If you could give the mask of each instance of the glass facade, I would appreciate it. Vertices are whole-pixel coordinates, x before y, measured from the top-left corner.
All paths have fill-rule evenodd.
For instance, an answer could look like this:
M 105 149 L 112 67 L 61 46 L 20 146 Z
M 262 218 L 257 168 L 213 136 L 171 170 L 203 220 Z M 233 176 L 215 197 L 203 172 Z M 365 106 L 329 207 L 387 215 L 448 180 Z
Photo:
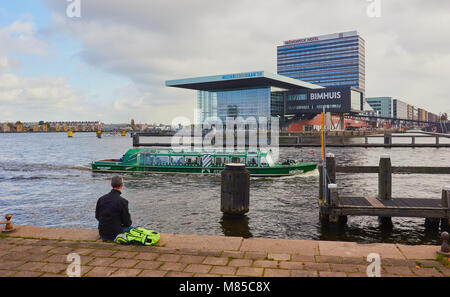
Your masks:
M 350 32 L 325 35 L 312 38 L 290 41 L 286 41 L 284 45 L 277 47 L 277 62 L 278 74 L 323 86 L 352 86 L 365 93 L 365 48 L 364 41 L 356 31 Z
M 369 97 L 365 99 L 367 100 L 366 101 L 375 111 L 379 112 L 379 115 L 383 117 L 393 117 L 393 110 L 392 97 Z
M 201 113 L 198 118 L 203 122 L 207 117 L 219 117 L 224 123 L 227 117 L 236 117 L 240 116 L 245 119 L 248 117 L 265 117 L 269 119 L 271 114 L 271 94 L 270 87 L 260 87 L 256 88 L 237 89 L 227 90 L 198 91 L 198 108 Z

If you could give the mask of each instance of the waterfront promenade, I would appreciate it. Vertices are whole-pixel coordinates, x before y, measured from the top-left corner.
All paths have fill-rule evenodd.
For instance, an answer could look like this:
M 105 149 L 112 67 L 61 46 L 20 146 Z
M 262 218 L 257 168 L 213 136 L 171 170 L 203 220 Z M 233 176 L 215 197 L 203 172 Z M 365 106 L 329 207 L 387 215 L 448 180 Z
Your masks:
M 371 252 L 381 255 L 381 277 L 408 276 L 450 276 L 450 268 L 435 259 L 439 246 L 420 246 L 378 243 L 374 244 L 359 244 L 352 242 L 346 242 L 253 238 L 167 234 L 161 234 L 161 239 L 157 246 L 127 246 L 99 241 L 97 230 L 58 228 L 49 228 L 30 226 L 16 226 L 16 231 L 7 235 L 0 234 L 0 277 L 28 276 L 32 277 L 49 276 L 65 276 L 68 265 L 67 254 L 76 253 L 81 256 L 81 276 L 92 277 L 119 276 L 126 277 L 217 276 L 295 277 L 365 277 L 368 263 L 366 259 Z

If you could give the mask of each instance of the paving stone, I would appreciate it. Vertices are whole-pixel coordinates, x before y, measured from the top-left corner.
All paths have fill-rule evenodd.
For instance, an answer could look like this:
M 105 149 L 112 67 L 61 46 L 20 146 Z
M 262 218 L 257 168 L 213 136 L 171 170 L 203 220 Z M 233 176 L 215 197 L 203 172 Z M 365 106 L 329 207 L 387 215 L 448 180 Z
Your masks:
M 347 273 L 347 276 L 350 277 L 368 277 L 367 274 L 359 272 L 360 273 Z M 381 275 L 382 277 L 382 274 Z
M 3 257 L 5 259 L 10 260 L 8 261 L 18 260 L 22 260 L 29 256 L 29 253 L 22 251 L 20 252 L 10 252 Z
M 109 266 L 113 267 L 126 268 L 132 268 L 139 262 L 138 260 L 128 259 L 118 259 L 118 260 L 109 265 Z
M 301 262 L 286 262 L 282 261 L 279 263 L 279 267 L 281 268 L 288 269 L 294 269 L 298 270 L 303 269 L 303 263 Z
M 28 262 L 24 264 L 17 268 L 18 270 L 29 271 L 41 271 L 41 268 L 49 263 L 41 262 Z
M 26 262 L 22 261 L 0 261 L 0 270 L 4 270 L 15 269 L 20 266 L 24 264 Z
M 14 252 L 21 252 L 28 251 L 33 249 L 33 246 L 29 245 L 16 245 L 12 247 L 9 250 L 9 251 Z
M 285 269 L 279 269 L 265 268 L 264 271 L 264 277 L 287 277 L 291 276 L 291 274 L 289 270 Z
M 93 252 L 95 251 L 95 249 L 83 248 L 78 248 L 80 249 L 76 249 L 72 252 L 78 254 L 81 256 L 85 256 L 88 255 Z
M 440 246 L 422 245 L 405 245 L 395 244 L 398 248 L 403 254 L 408 259 L 432 259 L 436 258 L 436 251 L 439 250 Z
M 137 276 L 140 277 L 164 277 L 167 272 L 168 271 L 154 270 L 144 270 Z
M 360 264 L 364 265 L 365 264 L 369 264 L 366 260 L 365 258 L 361 257 L 343 257 L 342 260 L 342 264 Z
M 228 258 L 243 258 L 244 254 L 244 252 L 238 251 L 223 251 L 221 255 L 221 257 Z
M 273 268 L 277 268 L 278 266 L 278 261 L 268 260 L 255 260 L 253 264 L 253 267 Z M 288 262 L 281 262 L 284 263 L 290 263 Z
M 217 257 L 221 256 L 222 252 L 223 251 L 209 250 L 199 250 L 198 253 L 198 255 L 207 256 Z
M 93 252 L 89 255 L 91 256 L 98 257 L 109 257 L 115 253 L 115 251 L 111 250 L 97 250 Z
M 0 270 L 0 277 L 7 277 L 12 275 L 16 273 L 16 271 L 14 270 Z
M 18 272 L 14 274 L 14 277 L 38 277 L 45 273 L 41 272 L 31 271 L 18 271 Z
M 155 260 L 159 255 L 160 254 L 148 252 L 139 252 L 134 258 L 134 259 L 141 260 Z
M 45 273 L 40 276 L 41 277 L 59 277 L 57 278 L 63 277 L 67 277 L 67 275 L 63 274 L 47 273 Z
M 123 251 L 119 251 L 115 253 L 110 257 L 112 257 L 126 259 L 132 259 L 139 253 L 137 252 Z
M 204 261 L 203 260 L 203 264 L 216 265 L 227 265 L 227 264 L 229 260 L 228 258 L 218 257 L 206 257 Z M 233 260 L 235 259 L 231 259 L 231 261 Z M 235 260 L 239 260 L 241 259 L 237 259 Z
M 108 266 L 117 260 L 114 258 L 96 257 L 87 264 L 90 266 Z
M 180 255 L 174 254 L 161 254 L 157 259 L 158 261 L 169 262 L 178 262 L 181 257 Z
M 67 255 L 61 254 L 50 254 L 51 256 L 45 259 L 47 260 L 44 261 L 48 262 L 55 263 L 66 263 L 67 261 Z
M 264 252 L 256 252 L 248 251 L 250 252 L 245 252 L 245 254 L 244 258 L 258 260 L 263 260 L 267 259 L 267 256 L 268 254 Z
M 355 272 L 359 272 L 359 270 L 357 266 L 352 264 L 330 264 L 331 266 L 331 270 L 334 272 L 351 272 L 349 273 Z
M 184 270 L 184 272 L 201 273 L 208 273 L 212 266 L 211 265 L 197 264 L 189 264 Z
M 342 257 L 334 256 L 323 256 L 317 255 L 319 256 L 315 256 L 316 260 L 316 262 L 321 263 L 330 263 L 341 264 L 342 262 Z
M 241 267 L 246 266 L 251 266 L 252 262 L 252 260 L 248 259 L 231 259 L 231 260 L 228 265 L 229 266 L 237 266 Z
M 48 251 L 48 253 L 55 254 L 60 254 L 67 255 L 73 251 L 73 249 L 68 247 L 59 247 L 52 249 Z
M 118 269 L 113 267 L 94 267 L 94 268 L 85 274 L 85 276 L 100 277 L 105 277 L 110 276 Z
M 297 270 L 291 270 L 291 276 L 294 277 L 318 277 L 318 273 L 315 271 Z
M 412 270 L 407 266 L 384 266 L 383 269 L 387 274 L 392 274 L 407 275 L 412 276 L 413 274 Z M 383 272 L 382 273 L 383 275 Z
M 163 262 L 157 261 L 141 261 L 134 267 L 136 268 L 140 268 L 150 270 L 156 269 L 161 266 Z
M 345 277 L 347 276 L 346 273 L 342 272 L 335 272 L 323 271 L 319 271 L 319 276 L 322 277 Z
M 404 259 L 396 259 L 383 258 L 381 259 L 381 263 L 382 265 L 399 266 L 416 266 L 416 261 Z M 368 265 L 368 262 L 367 263 Z
M 267 256 L 267 257 L 269 260 L 284 261 L 289 261 L 291 259 L 291 255 L 289 254 L 283 254 L 273 253 L 269 253 Z
M 258 277 L 262 276 L 263 272 L 263 268 L 247 267 L 238 267 L 238 269 L 236 273 L 236 275 L 243 276 L 249 276 Z
M 26 261 L 30 261 L 37 262 L 41 261 L 48 262 L 47 260 L 50 256 L 52 254 L 40 253 L 33 253 L 28 255 L 21 260 Z
M 41 267 L 40 266 L 40 270 L 46 272 L 58 274 L 63 273 L 65 272 L 68 266 L 67 264 L 51 263 L 49 263 L 45 265 Z
M 205 256 L 187 255 L 181 255 L 181 259 L 180 257 L 179 262 L 186 263 L 202 263 L 205 259 L 206 258 Z M 206 263 L 204 264 L 208 264 L 210 263 Z
M 327 271 L 330 271 L 330 267 L 328 263 L 318 263 L 304 262 L 304 268 L 307 270 Z
M 224 266 L 213 266 L 210 272 L 210 273 L 214 274 L 225 275 L 233 275 L 235 274 L 237 269 L 236 267 Z
M 172 262 L 166 262 L 160 267 L 159 268 L 160 270 L 177 271 L 183 271 L 184 269 L 187 265 L 186 263 Z
M 422 267 L 437 267 L 442 268 L 446 267 L 440 262 L 435 260 L 420 260 L 416 261 L 419 262 Z
M 113 277 L 134 277 L 141 273 L 142 271 L 142 269 L 131 269 L 121 268 L 110 275 Z
M 193 273 L 184 272 L 174 271 L 170 271 L 164 276 L 169 277 L 192 277 L 193 275 Z
M 220 277 L 220 275 L 210 274 L 197 273 L 192 276 L 194 277 Z
M 292 254 L 291 256 L 291 260 L 295 262 L 315 262 L 315 257 L 313 256 L 309 256 L 298 254 Z
M 443 276 L 439 271 L 434 268 L 412 268 L 413 271 L 416 275 L 421 276 Z

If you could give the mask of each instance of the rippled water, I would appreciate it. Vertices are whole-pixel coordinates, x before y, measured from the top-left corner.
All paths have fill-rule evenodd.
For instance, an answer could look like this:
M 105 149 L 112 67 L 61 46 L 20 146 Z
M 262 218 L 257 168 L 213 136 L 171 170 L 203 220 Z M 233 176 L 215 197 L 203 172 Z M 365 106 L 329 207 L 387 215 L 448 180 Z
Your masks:
M 281 178 L 252 178 L 250 192 L 250 210 L 244 218 L 239 220 L 224 219 L 220 210 L 220 175 L 202 175 L 126 174 L 123 195 L 129 202 L 133 223 L 168 233 L 304 239 L 339 240 L 362 242 L 390 242 L 420 244 L 435 244 L 440 242 L 437 231 L 424 230 L 423 219 L 393 218 L 394 227 L 391 231 L 380 228 L 376 217 L 350 217 L 346 227 L 325 228 L 319 223 L 317 202 L 318 190 L 318 171 L 298 176 Z M 97 222 L 94 217 L 95 204 L 98 198 L 109 191 L 112 174 L 91 173 L 89 163 L 94 160 L 120 157 L 132 144 L 131 137 L 105 136 L 98 140 L 94 133 L 75 133 L 73 139 L 62 133 L 22 134 L 0 134 L 0 214 L 13 213 L 13 223 L 53 227 L 96 228 Z M 390 154 L 394 166 L 450 166 L 450 150 L 446 148 L 387 149 L 377 148 L 328 148 L 336 156 L 338 164 L 353 165 L 377 165 L 381 154 Z M 393 197 L 440 198 L 442 186 L 450 184 L 449 175 L 393 175 Z M 373 174 L 338 174 L 337 180 L 340 195 L 377 195 L 377 176 Z M 321 148 L 281 148 L 280 157 L 307 161 L 318 161 Z

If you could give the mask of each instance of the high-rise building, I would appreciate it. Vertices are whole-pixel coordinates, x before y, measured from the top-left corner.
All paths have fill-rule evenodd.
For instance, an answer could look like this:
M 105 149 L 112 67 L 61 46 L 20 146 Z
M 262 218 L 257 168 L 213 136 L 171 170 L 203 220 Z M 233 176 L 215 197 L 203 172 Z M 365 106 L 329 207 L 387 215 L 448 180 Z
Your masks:
M 367 96 L 366 101 L 373 109 L 379 113 L 379 116 L 384 117 L 392 118 L 393 116 L 393 102 L 392 97 L 368 97 Z
M 408 119 L 408 104 L 398 99 L 393 99 L 393 118 L 398 119 Z
M 346 32 L 316 36 L 285 41 L 283 45 L 277 47 L 277 69 L 278 74 L 323 86 L 350 86 L 355 88 L 365 94 L 365 41 L 357 31 Z

